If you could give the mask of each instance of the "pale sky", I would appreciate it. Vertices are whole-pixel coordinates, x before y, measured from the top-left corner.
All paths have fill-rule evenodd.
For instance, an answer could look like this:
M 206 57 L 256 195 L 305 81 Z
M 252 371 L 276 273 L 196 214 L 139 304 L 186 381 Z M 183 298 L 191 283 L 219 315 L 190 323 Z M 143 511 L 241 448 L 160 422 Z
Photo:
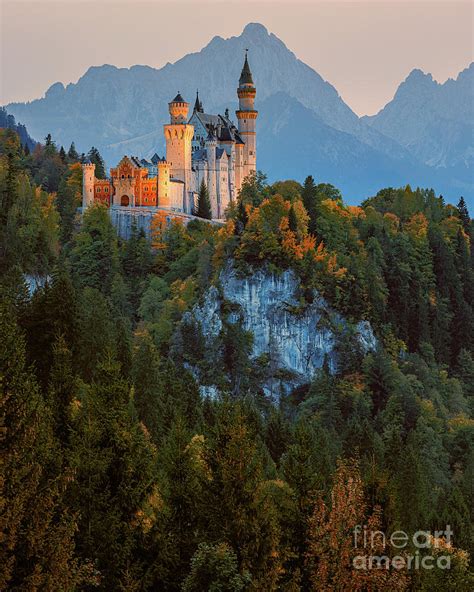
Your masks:
M 158 68 L 204 46 L 216 35 L 227 37 L 239 35 L 247 22 L 260 22 L 281 39 L 294 53 L 334 86 L 349 106 L 359 115 L 375 113 L 391 99 L 400 82 L 416 67 L 430 73 L 440 82 L 455 76 L 474 59 L 473 42 L 473 2 L 425 0 L 371 0 L 321 1 L 317 0 L 273 1 L 181 0 L 165 1 L 65 0 L 53 2 L 41 0 L 0 0 L 1 9 L 0 74 L 0 104 L 40 98 L 53 82 L 76 82 L 90 66 L 108 63 L 125 68 L 139 63 Z

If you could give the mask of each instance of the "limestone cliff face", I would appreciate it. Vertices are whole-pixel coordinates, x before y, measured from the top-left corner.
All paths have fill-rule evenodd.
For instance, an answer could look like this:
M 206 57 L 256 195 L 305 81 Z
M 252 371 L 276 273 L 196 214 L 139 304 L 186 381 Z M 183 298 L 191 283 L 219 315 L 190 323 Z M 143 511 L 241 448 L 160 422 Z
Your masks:
M 366 352 L 376 347 L 376 339 L 368 322 L 362 321 L 352 327 L 317 294 L 312 304 L 301 306 L 298 298 L 299 280 L 292 271 L 286 271 L 278 276 L 261 270 L 248 277 L 239 277 L 233 269 L 229 268 L 220 275 L 220 291 L 215 287 L 211 287 L 206 294 L 203 302 L 186 315 L 186 322 L 197 323 L 209 347 L 219 336 L 223 327 L 222 305 L 226 301 L 226 309 L 233 311 L 227 314 L 227 322 L 240 322 L 243 328 L 253 333 L 253 348 L 252 355 L 255 359 L 264 353 L 272 359 L 275 366 L 284 371 L 285 379 L 281 379 L 280 390 L 287 391 L 295 386 L 310 382 L 315 372 L 322 366 L 326 358 L 333 372 L 338 366 L 337 342 L 342 333 L 352 332 L 356 343 Z

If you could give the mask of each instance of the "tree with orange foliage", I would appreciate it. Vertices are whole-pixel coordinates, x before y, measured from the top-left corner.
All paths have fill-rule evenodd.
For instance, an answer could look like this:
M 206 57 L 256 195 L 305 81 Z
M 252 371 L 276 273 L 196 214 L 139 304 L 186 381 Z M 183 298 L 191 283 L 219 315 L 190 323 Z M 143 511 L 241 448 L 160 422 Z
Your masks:
M 165 235 L 168 224 L 167 216 L 165 212 L 159 210 L 153 217 L 151 224 L 151 232 L 150 232 L 152 247 L 158 251 L 162 251 L 166 250 Z
M 302 203 L 299 199 L 291 203 L 278 194 L 276 194 L 264 200 L 259 207 L 247 207 L 248 221 L 237 253 L 238 257 L 253 261 L 267 260 L 279 267 L 284 267 L 295 261 L 301 260 L 307 252 L 313 249 L 315 245 L 315 239 L 308 236 L 308 216 Z
M 310 574 L 311 590 L 315 592 L 372 592 L 381 591 L 402 592 L 408 588 L 409 581 L 405 572 L 373 567 L 369 569 L 357 569 L 354 565 L 354 560 L 361 552 L 376 556 L 386 555 L 380 536 L 375 536 L 370 549 L 357 549 L 354 544 L 354 533 L 356 528 L 366 522 L 369 532 L 379 531 L 381 524 L 381 511 L 377 506 L 367 520 L 367 505 L 365 501 L 362 481 L 357 460 L 339 461 L 334 478 L 330 504 L 326 503 L 321 495 L 317 497 L 312 515 L 309 520 L 309 533 L 306 563 Z

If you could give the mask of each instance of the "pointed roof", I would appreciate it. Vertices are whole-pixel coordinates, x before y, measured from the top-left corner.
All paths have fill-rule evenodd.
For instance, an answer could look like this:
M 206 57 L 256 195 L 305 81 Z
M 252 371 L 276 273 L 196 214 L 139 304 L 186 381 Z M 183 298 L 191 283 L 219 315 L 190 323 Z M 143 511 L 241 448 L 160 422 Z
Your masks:
M 199 112 L 203 113 L 203 106 L 201 100 L 200 102 L 198 91 L 196 93 L 196 98 L 193 111 L 194 110 L 195 112 Z
M 239 85 L 248 84 L 254 84 L 248 61 L 248 56 L 247 58 L 248 50 L 249 49 L 246 49 L 244 64 L 242 70 L 239 81 Z
M 175 103 L 184 103 L 186 102 L 183 98 L 180 93 L 180 91 L 178 91 L 178 93 L 175 98 L 170 102 Z

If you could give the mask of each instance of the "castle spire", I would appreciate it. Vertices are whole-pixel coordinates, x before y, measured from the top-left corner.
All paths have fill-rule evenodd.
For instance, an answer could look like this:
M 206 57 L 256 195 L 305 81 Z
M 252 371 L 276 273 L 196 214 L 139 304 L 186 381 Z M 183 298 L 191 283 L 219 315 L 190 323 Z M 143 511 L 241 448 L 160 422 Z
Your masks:
M 245 51 L 245 58 L 244 63 L 240 77 L 239 82 L 239 86 L 246 85 L 254 85 L 253 80 L 251 72 L 248 61 L 248 48 L 246 48 Z
M 203 113 L 203 107 L 202 103 L 199 98 L 199 94 L 197 89 L 196 96 L 196 98 L 193 110 L 195 112 L 199 112 Z

